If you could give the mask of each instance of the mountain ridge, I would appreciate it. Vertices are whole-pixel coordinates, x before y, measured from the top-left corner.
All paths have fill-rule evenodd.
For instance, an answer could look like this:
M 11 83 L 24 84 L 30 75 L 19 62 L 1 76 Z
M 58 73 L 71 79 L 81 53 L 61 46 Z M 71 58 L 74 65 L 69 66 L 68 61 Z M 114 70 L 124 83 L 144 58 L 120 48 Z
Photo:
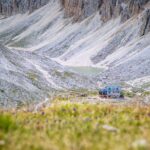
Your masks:
M 1 0 L 0 3 L 0 14 L 7 16 L 16 15 L 14 14 L 21 13 L 26 13 L 28 11 L 31 13 L 35 10 L 45 5 L 50 1 L 48 0 L 35 0 L 37 1 L 33 0 Z

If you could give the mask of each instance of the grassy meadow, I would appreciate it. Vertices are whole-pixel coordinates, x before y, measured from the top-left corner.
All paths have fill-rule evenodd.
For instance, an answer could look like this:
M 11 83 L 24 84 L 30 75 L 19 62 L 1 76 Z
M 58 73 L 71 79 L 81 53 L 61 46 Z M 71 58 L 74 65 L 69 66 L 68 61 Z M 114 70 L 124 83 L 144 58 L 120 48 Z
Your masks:
M 0 150 L 150 150 L 150 108 L 147 106 L 132 105 L 130 106 L 107 104 L 90 104 L 86 103 L 84 104 L 67 102 L 61 101 L 52 103 L 50 107 L 44 108 L 38 112 L 33 112 L 22 109 L 18 110 L 0 111 Z

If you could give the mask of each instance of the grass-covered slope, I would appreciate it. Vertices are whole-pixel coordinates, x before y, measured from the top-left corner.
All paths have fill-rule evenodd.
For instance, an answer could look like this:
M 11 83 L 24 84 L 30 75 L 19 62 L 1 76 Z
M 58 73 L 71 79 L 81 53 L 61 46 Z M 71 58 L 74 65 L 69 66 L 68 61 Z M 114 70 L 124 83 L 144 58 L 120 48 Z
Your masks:
M 22 111 L 8 111 L 10 112 L 1 111 L 0 116 L 0 150 L 8 150 L 12 149 L 19 150 L 101 150 L 146 150 L 150 149 L 150 125 L 150 111 L 149 107 L 143 107 L 136 105 L 128 107 L 129 106 L 111 105 L 103 105 L 85 104 L 69 103 L 59 102 L 59 106 L 55 101 L 49 108 L 43 110 L 36 113 L 20 110 Z

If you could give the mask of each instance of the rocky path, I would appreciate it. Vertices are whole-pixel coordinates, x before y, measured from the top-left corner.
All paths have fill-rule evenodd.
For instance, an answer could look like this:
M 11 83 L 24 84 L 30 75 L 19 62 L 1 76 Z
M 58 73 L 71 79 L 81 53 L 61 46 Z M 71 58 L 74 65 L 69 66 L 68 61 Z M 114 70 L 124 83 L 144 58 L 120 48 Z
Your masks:
M 90 96 L 91 95 L 83 97 L 81 96 L 77 96 L 72 98 L 68 98 L 68 102 L 75 103 L 81 103 L 85 104 L 83 103 L 96 104 L 105 104 L 120 105 L 126 105 L 128 106 L 133 105 L 148 106 L 150 105 L 150 97 L 144 97 L 136 96 L 132 98 L 126 97 L 124 99 L 120 98 L 121 99 L 117 99 L 113 98 L 115 99 L 110 98 L 106 99 L 108 98 L 100 98 L 98 95 Z

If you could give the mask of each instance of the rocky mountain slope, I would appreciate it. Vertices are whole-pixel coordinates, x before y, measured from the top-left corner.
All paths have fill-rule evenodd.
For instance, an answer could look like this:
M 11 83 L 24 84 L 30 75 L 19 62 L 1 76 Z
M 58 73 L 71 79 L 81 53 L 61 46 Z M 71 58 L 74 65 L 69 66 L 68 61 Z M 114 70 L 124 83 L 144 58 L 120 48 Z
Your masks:
M 34 101 L 45 100 L 45 98 L 49 98 L 51 94 L 57 90 L 61 91 L 67 89 L 75 89 L 86 88 L 84 87 L 90 88 L 94 87 L 92 82 L 87 78 L 85 77 L 81 77 L 81 76 L 69 71 L 68 69 L 58 64 L 45 56 L 41 56 L 37 55 L 27 52 L 23 52 L 11 50 L 1 45 L 0 46 L 0 106 L 5 106 L 9 107 L 13 106 L 17 106 L 18 102 L 22 102 L 24 103 L 29 102 L 29 101 L 33 103 Z
M 150 70 L 150 1 L 148 0 L 63 0 L 40 0 L 36 1 L 32 0 L 4 0 L 0 0 L 0 13 L 1 17 L 0 22 L 0 49 L 1 54 L 0 59 L 0 92 L 1 90 L 0 99 L 10 100 L 10 99 L 19 101 L 21 99 L 41 99 L 48 96 L 49 92 L 53 89 L 70 88 L 75 88 L 93 87 L 93 84 L 86 78 L 71 72 L 67 68 L 67 66 L 80 67 L 93 67 L 102 68 L 103 72 L 98 75 L 94 81 L 96 86 L 97 79 L 103 83 L 123 82 L 134 83 L 131 81 L 143 81 L 144 78 L 144 84 L 149 82 Z M 11 91 L 16 88 L 15 92 Z

